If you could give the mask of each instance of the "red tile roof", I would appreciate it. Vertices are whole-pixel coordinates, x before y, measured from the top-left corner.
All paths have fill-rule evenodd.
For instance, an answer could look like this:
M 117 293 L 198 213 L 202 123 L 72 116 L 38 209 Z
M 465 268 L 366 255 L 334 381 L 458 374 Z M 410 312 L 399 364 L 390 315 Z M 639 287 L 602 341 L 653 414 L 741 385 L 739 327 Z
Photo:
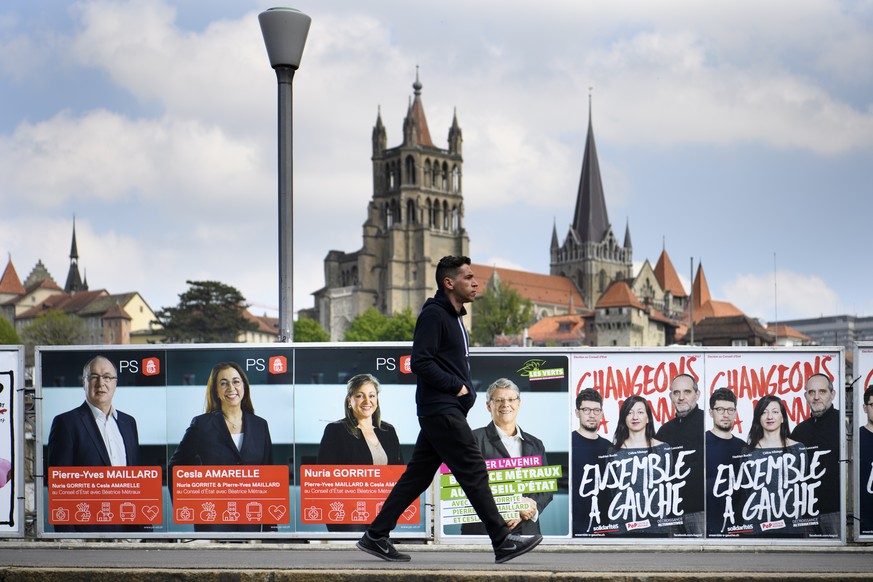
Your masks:
M 561 345 L 570 343 L 579 344 L 583 343 L 585 339 L 585 316 L 572 314 L 566 315 L 544 317 L 528 328 L 528 336 L 535 344 L 550 344 Z
M 621 307 L 630 306 L 645 311 L 645 307 L 640 302 L 633 292 L 628 284 L 624 281 L 614 281 L 607 289 L 596 304 L 596 308 Z
M 675 297 L 687 297 L 687 294 L 669 257 L 665 249 L 661 254 L 654 269 L 655 276 L 664 291 L 669 291 Z
M 578 312 L 586 309 L 581 294 L 569 278 L 555 275 L 546 275 L 497 267 L 491 267 L 479 264 L 470 265 L 480 285 L 480 294 L 486 293 L 489 282 L 496 271 L 500 281 L 518 292 L 522 298 L 528 299 L 533 303 L 540 305 L 549 305 L 565 307 L 571 312 Z
M 772 326 L 768 326 L 767 331 L 776 338 L 792 338 L 804 341 L 812 341 L 812 338 L 785 324 L 779 324 Z
M 24 295 L 26 291 L 19 278 L 12 262 L 10 258 L 8 263 L 0 280 L 0 294 Z

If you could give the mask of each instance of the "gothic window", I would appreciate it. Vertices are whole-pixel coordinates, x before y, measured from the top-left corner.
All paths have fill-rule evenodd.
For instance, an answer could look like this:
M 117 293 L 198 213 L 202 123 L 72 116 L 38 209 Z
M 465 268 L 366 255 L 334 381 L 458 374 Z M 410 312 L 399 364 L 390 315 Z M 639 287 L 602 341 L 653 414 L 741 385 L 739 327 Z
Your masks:
M 426 159 L 424 166 L 424 186 L 426 187 L 432 185 L 431 168 L 431 163 L 429 159 Z
M 390 203 L 385 205 L 385 225 L 387 228 L 391 228 L 393 224 L 394 220 L 393 211 Z
M 460 190 L 460 171 L 457 165 L 452 166 L 452 174 L 451 191 L 454 193 L 458 193 Z
M 434 161 L 432 169 L 432 173 L 430 177 L 430 186 L 437 189 L 439 181 L 439 165 L 437 161 Z
M 448 165 L 444 162 L 442 165 L 442 178 L 441 189 L 444 191 L 449 191 L 449 184 Z
M 598 285 L 599 293 L 603 293 L 606 287 L 607 281 L 607 275 L 605 270 L 601 270 L 598 275 Z
M 443 203 L 443 221 L 442 226 L 443 230 L 449 230 L 449 224 L 451 217 L 448 205 L 445 200 Z
M 416 221 L 415 214 L 415 206 L 413 200 L 408 200 L 407 203 L 406 214 L 407 218 L 406 220 L 409 225 L 414 225 Z
M 452 217 L 451 230 L 454 232 L 458 232 L 460 229 L 460 212 L 458 206 L 453 206 L 452 211 Z
M 429 197 L 426 201 L 426 211 L 425 224 L 428 228 L 433 226 L 433 207 L 432 202 Z
M 385 164 L 384 169 L 385 185 L 388 190 L 392 189 L 394 187 L 393 180 L 393 176 L 391 171 L 390 164 Z
M 417 182 L 416 175 L 415 160 L 411 155 L 406 158 L 406 168 L 407 184 L 415 185 Z

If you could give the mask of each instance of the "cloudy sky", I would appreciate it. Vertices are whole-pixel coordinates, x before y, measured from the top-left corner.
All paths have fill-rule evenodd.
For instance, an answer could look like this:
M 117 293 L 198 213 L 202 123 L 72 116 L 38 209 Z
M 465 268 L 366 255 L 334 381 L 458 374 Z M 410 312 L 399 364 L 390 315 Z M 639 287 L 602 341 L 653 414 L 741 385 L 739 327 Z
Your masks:
M 691 260 L 702 262 L 713 295 L 767 321 L 840 314 L 873 315 L 873 272 L 867 250 L 873 206 L 873 0 L 730 1 L 458 0 L 415 2 L 396 0 L 301 0 L 290 5 L 312 16 L 312 26 L 294 86 L 294 308 L 312 307 L 312 293 L 323 285 L 323 259 L 330 250 L 357 251 L 372 190 L 371 132 L 380 107 L 391 147 L 398 145 L 418 65 L 429 129 L 437 145 L 444 148 L 455 109 L 463 132 L 466 220 L 474 262 L 547 273 L 552 226 L 563 240 L 572 219 L 592 93 L 594 127 L 610 219 L 620 241 L 629 223 L 636 263 L 655 262 L 664 246 L 687 284 Z M 66 277 L 72 220 L 75 215 L 80 263 L 91 287 L 117 293 L 138 289 L 154 309 L 175 304 L 188 279 L 221 281 L 238 287 L 259 312 L 277 308 L 276 80 L 267 59 L 256 15 L 273 4 L 255 0 L 3 1 L 0 14 L 0 255 L 11 258 L 23 280 L 40 258 L 61 285 Z

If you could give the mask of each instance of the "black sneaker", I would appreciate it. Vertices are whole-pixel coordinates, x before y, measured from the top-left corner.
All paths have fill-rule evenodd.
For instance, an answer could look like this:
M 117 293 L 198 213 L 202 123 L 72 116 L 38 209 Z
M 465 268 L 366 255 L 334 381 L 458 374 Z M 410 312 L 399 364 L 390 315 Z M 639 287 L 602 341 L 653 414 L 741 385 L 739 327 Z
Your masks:
M 538 534 L 528 536 L 524 536 L 516 534 L 509 534 L 505 540 L 500 545 L 494 549 L 495 555 L 495 562 L 501 564 L 524 554 L 535 548 L 542 540 L 542 535 Z
M 409 562 L 412 556 L 398 552 L 388 537 L 384 537 L 375 539 L 365 532 L 361 539 L 356 544 L 358 549 L 387 561 L 400 562 Z

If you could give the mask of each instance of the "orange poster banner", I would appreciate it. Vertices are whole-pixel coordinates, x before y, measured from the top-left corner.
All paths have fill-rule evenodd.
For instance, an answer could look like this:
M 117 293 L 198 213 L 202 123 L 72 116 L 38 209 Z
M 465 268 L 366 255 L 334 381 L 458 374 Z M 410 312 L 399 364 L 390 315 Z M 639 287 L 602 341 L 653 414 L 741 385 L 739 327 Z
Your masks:
M 238 524 L 283 524 L 289 522 L 289 474 L 287 465 L 180 466 L 173 467 L 173 522 L 177 524 L 204 524 L 215 525 Z
M 161 467 L 98 467 L 48 467 L 48 497 L 49 523 L 56 525 L 98 525 L 159 524 L 162 520 L 162 472 Z
M 381 508 L 384 501 L 406 467 L 402 465 L 302 465 L 300 469 L 301 504 L 301 522 L 307 524 L 369 524 Z M 417 524 L 420 520 L 420 499 L 416 499 L 403 513 L 397 523 L 401 524 Z

